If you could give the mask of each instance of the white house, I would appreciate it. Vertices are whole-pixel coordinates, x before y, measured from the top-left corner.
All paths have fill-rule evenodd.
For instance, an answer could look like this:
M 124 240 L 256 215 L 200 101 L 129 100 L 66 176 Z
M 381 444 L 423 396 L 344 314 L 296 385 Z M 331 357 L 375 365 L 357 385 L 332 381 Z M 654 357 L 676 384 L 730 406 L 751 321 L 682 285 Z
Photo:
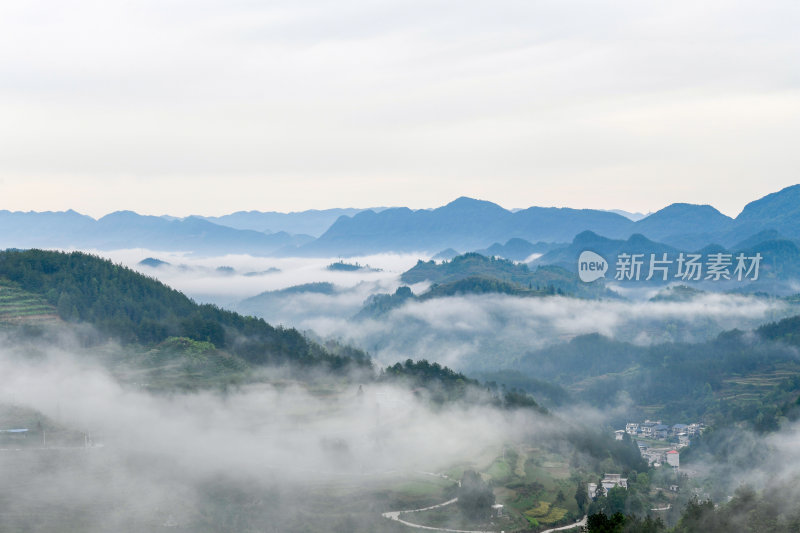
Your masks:
M 640 426 L 640 430 L 643 437 L 648 438 L 653 438 L 653 432 L 655 427 L 660 423 L 647 420 Z
M 704 427 L 702 424 L 698 423 L 691 423 L 693 424 L 689 424 L 687 428 L 687 432 L 689 436 L 694 436 L 698 435 L 703 432 Z
M 675 450 L 671 450 L 666 453 L 666 462 L 675 468 L 678 468 L 680 463 L 679 458 L 679 453 Z
M 615 487 L 620 487 L 627 490 L 627 478 L 622 478 L 620 474 L 606 474 L 602 480 L 600 489 L 596 483 L 588 483 L 587 489 L 589 497 L 593 499 L 601 495 L 607 495 L 609 490 Z

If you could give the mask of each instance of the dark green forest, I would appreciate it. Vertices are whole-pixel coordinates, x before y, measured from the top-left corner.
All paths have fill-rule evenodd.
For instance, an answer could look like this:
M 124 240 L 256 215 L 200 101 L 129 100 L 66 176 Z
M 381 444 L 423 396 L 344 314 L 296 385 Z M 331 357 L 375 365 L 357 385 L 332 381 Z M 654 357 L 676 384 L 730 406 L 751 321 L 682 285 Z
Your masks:
M 527 354 L 503 375 L 518 371 L 514 385 L 531 391 L 541 389 L 538 385 L 543 381 L 557 384 L 567 390 L 574 399 L 609 406 L 621 401 L 620 393 L 626 395 L 644 416 L 659 416 L 672 423 L 690 419 L 703 419 L 708 423 L 720 425 L 742 422 L 761 432 L 777 429 L 781 419 L 794 410 L 794 403 L 800 394 L 800 365 L 794 348 L 786 344 L 797 340 L 800 320 L 796 317 L 762 327 L 752 333 L 735 330 L 724 332 L 710 341 L 695 344 L 679 343 L 666 343 L 649 346 L 639 346 L 594 334 L 579 336 L 569 342 L 548 347 Z M 533 381 L 530 390 L 525 384 L 523 374 Z
M 402 274 L 401 279 L 404 283 L 412 284 L 428 280 L 434 284 L 445 285 L 471 278 L 484 281 L 473 281 L 467 285 L 459 287 L 459 291 L 463 293 L 469 292 L 470 284 L 478 293 L 491 292 L 502 292 L 510 294 L 514 291 L 535 291 L 544 294 L 565 294 L 578 297 L 593 298 L 600 297 L 617 298 L 616 294 L 607 290 L 601 281 L 589 284 L 580 282 L 576 274 L 558 266 L 544 265 L 532 270 L 526 265 L 495 257 L 489 257 L 473 252 L 454 257 L 451 261 L 439 263 L 432 261 L 419 261 L 414 267 Z M 496 284 L 495 290 L 489 290 L 485 280 L 493 280 Z
M 711 500 L 691 499 L 684 509 L 677 524 L 672 528 L 667 528 L 661 519 L 648 516 L 644 518 L 618 511 L 611 514 L 600 512 L 588 516 L 587 532 L 592 533 L 727 533 L 733 532 L 750 533 L 795 533 L 800 530 L 800 509 L 791 495 L 795 488 L 782 485 L 776 485 L 759 492 L 744 484 L 735 493 L 731 500 L 721 505 L 717 505 Z
M 333 353 L 317 343 L 310 341 L 295 329 L 271 326 L 262 319 L 242 315 L 207 304 L 197 304 L 180 292 L 130 269 L 95 256 L 79 252 L 68 253 L 37 250 L 15 251 L 0 251 L 0 278 L 28 292 L 41 295 L 56 308 L 60 318 L 67 322 L 92 324 L 100 338 L 85 338 L 86 342 L 100 342 L 107 339 L 113 339 L 123 344 L 156 345 L 172 337 L 181 337 L 213 344 L 215 348 L 227 351 L 253 365 L 273 365 L 290 363 L 301 366 L 322 364 L 334 370 L 342 370 L 353 367 L 371 367 L 371 361 L 365 352 L 352 349 L 345 353 Z

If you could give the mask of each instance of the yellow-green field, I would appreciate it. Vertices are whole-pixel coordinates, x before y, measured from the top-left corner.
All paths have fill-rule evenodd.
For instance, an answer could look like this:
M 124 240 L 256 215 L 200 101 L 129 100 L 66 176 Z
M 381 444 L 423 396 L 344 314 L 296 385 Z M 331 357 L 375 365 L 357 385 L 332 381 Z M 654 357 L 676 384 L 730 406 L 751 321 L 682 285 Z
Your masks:
M 58 321 L 58 316 L 55 308 L 40 297 L 22 290 L 10 283 L 0 281 L 0 323 L 12 324 L 33 323 L 48 323 Z

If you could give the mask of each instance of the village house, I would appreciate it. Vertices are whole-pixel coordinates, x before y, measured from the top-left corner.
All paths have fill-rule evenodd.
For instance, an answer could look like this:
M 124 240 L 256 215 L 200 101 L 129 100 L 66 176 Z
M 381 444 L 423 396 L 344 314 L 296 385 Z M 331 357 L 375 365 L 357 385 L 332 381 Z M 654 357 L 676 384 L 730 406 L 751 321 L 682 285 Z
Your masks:
M 669 427 L 662 424 L 658 424 L 652 427 L 652 438 L 659 440 L 666 440 L 669 436 Z
M 679 468 L 679 452 L 675 450 L 671 450 L 666 453 L 666 463 L 675 468 Z
M 671 428 L 671 435 L 676 436 L 687 433 L 688 430 L 688 426 L 684 424 L 674 424 Z
M 646 448 L 642 453 L 642 457 L 648 461 L 648 465 L 658 468 L 664 462 L 665 458 L 663 449 L 651 448 Z
M 620 474 L 605 474 L 604 478 L 601 481 L 600 487 L 595 483 L 588 483 L 587 488 L 589 498 L 594 499 L 600 496 L 607 495 L 609 490 L 615 487 L 620 487 L 627 490 L 627 478 L 622 478 Z
M 696 423 L 692 423 L 687 426 L 687 434 L 690 436 L 695 436 L 700 434 L 705 428 L 704 424 Z

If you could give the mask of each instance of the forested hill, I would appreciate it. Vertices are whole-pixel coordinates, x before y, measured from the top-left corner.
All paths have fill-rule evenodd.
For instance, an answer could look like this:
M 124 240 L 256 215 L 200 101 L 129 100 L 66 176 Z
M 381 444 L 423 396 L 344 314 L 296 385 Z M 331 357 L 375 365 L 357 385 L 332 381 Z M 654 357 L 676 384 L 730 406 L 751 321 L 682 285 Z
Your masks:
M 751 332 L 732 330 L 721 333 L 718 337 L 701 343 L 665 343 L 642 346 L 593 334 L 578 336 L 567 342 L 530 352 L 505 370 L 516 374 L 506 383 L 533 392 L 541 381 L 561 386 L 580 400 L 599 406 L 614 406 L 621 394 L 646 416 L 662 417 L 667 420 L 700 419 L 717 426 L 746 424 L 760 432 L 777 429 L 784 418 L 797 415 L 800 387 L 800 368 L 796 348 L 800 334 L 800 315 L 762 326 Z M 525 384 L 525 377 L 531 380 L 532 386 Z
M 369 357 L 359 350 L 342 348 L 334 353 L 306 338 L 296 330 L 270 326 L 262 319 L 248 317 L 210 305 L 199 305 L 181 293 L 153 279 L 99 257 L 79 252 L 68 253 L 37 250 L 15 251 L 0 251 L 0 284 L 13 285 L 24 291 L 38 295 L 55 307 L 60 318 L 66 322 L 89 323 L 105 338 L 112 338 L 124 344 L 156 345 L 172 337 L 183 337 L 209 343 L 254 365 L 291 363 L 304 366 L 322 364 L 334 369 L 352 366 L 372 366 Z
M 580 282 L 576 274 L 558 266 L 544 265 L 532 270 L 524 263 L 519 263 L 496 257 L 487 257 L 475 252 L 456 256 L 452 260 L 440 263 L 420 260 L 414 267 L 402 274 L 401 279 L 404 283 L 411 284 L 427 281 L 437 284 L 448 284 L 469 279 L 495 280 L 516 286 L 518 290 L 532 290 L 551 294 L 556 293 L 588 298 L 605 297 L 616 297 L 616 295 L 607 290 L 601 281 L 590 283 Z M 473 292 L 487 292 L 485 289 Z M 509 292 L 507 290 L 494 292 Z

